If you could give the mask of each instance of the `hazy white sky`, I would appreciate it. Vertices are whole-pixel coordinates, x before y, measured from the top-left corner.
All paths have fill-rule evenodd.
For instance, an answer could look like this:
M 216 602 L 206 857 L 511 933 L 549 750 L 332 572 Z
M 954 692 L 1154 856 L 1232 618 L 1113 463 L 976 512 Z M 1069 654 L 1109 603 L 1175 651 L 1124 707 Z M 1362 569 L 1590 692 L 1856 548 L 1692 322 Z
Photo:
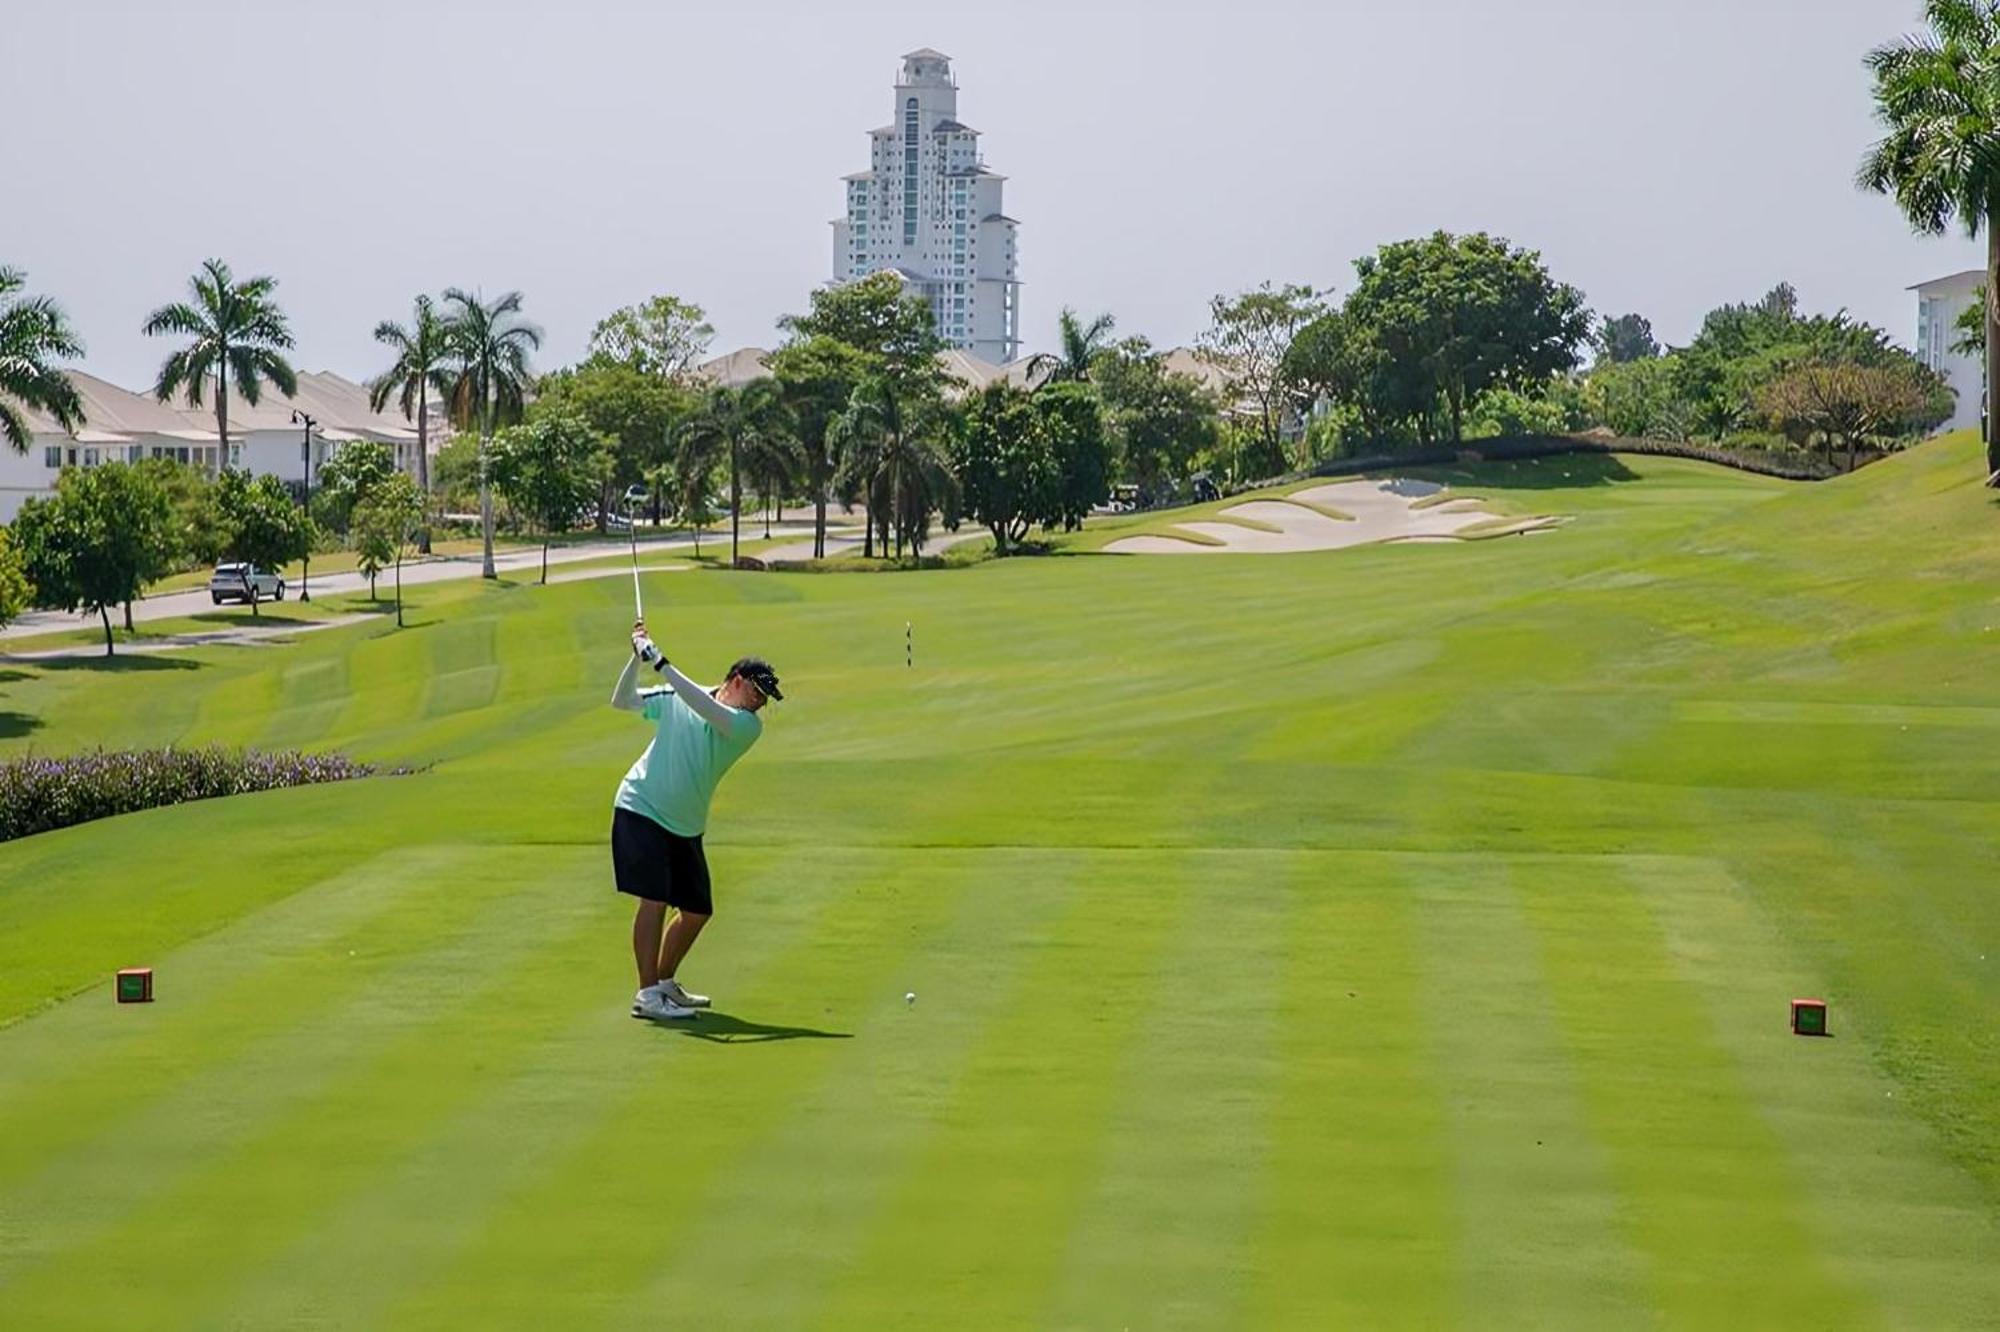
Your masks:
M 541 367 L 575 359 L 602 313 L 661 290 L 701 302 L 718 330 L 716 349 L 775 343 L 774 321 L 827 276 L 842 175 L 865 165 L 868 129 L 887 122 L 900 54 L 928 44 L 954 57 L 962 119 L 980 130 L 988 165 L 1009 176 L 1007 212 L 1018 219 L 1028 348 L 1047 346 L 1061 305 L 1115 313 L 1121 330 L 1179 344 L 1203 326 L 1208 296 L 1272 279 L 1347 289 L 1353 259 L 1383 242 L 1437 229 L 1488 229 L 1535 248 L 1602 313 L 1644 312 L 1666 341 L 1686 340 L 1707 308 L 1792 280 L 1809 309 L 1847 308 L 1908 342 L 1915 315 L 1908 284 L 1982 263 L 1974 242 L 1911 237 L 1892 203 L 1852 187 L 1857 159 L 1875 135 L 1862 53 L 1919 23 L 1918 0 L 1434 0 L 1208 4 L 1015 0 L 1005 5 L 641 0 L 0 0 L 6 131 L 0 134 L 0 262 L 29 270 L 30 289 L 60 299 L 87 342 L 86 368 L 133 387 L 149 381 L 167 348 L 137 330 L 207 255 L 277 278 L 303 367 L 369 375 L 384 363 L 370 329 L 445 285 L 520 290 L 547 336 Z

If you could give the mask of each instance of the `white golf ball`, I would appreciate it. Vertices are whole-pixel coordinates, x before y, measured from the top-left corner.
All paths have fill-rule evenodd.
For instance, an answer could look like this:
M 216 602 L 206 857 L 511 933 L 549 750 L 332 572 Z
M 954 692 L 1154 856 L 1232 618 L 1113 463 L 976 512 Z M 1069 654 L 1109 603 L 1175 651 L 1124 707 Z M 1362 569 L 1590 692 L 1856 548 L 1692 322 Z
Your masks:
M 906 1004 L 913 1005 L 916 1000 L 916 996 L 914 992 L 907 992 L 904 997 Z

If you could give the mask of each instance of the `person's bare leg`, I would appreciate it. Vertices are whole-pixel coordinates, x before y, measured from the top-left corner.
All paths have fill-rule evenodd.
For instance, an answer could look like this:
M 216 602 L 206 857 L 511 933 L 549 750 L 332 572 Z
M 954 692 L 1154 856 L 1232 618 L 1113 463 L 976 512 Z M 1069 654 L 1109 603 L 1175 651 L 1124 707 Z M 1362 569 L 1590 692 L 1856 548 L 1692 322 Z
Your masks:
M 662 954 L 662 933 L 668 908 L 666 903 L 640 899 L 633 924 L 633 946 L 641 990 L 657 984 L 660 977 L 659 967 Z
M 677 969 L 710 917 L 704 914 L 695 914 L 684 911 L 677 911 L 666 928 L 658 959 L 658 978 L 675 978 Z

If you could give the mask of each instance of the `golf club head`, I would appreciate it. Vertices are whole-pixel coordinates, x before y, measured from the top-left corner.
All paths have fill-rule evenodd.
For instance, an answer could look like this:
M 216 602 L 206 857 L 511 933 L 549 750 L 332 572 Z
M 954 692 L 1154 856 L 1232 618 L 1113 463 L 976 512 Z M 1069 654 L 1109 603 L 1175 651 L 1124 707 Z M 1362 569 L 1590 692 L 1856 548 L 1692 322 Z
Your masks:
M 649 493 L 643 485 L 635 483 L 627 487 L 624 496 L 624 503 L 628 508 L 635 507 L 645 504 L 649 498 Z

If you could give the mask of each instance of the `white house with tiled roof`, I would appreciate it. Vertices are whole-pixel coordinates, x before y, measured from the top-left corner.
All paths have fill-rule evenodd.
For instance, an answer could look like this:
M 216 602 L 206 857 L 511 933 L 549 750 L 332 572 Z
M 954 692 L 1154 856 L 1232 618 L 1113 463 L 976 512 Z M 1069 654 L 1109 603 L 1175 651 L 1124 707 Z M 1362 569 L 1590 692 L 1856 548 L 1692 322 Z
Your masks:
M 362 438 L 389 444 L 399 468 L 415 471 L 417 430 L 392 408 L 378 414 L 369 407 L 367 388 L 328 371 L 299 373 L 297 395 L 289 399 L 267 385 L 253 408 L 232 388 L 229 409 L 229 457 L 222 457 L 211 395 L 202 409 L 189 408 L 178 395 L 171 404 L 159 402 L 151 392 L 133 392 L 81 371 L 67 370 L 83 404 L 83 424 L 73 435 L 41 411 L 21 407 L 33 439 L 26 454 L 0 445 L 0 522 L 12 521 L 26 497 L 50 495 L 63 468 L 167 457 L 214 472 L 221 464 L 298 483 L 305 478 L 306 429 L 291 418 L 295 409 L 314 417 L 312 456 L 314 472 L 344 444 Z M 430 440 L 433 454 L 449 436 L 441 420 L 433 420 Z
M 1018 358 L 1020 317 L 1016 221 L 1003 212 L 1004 177 L 986 168 L 979 151 L 979 132 L 958 120 L 956 83 L 948 57 L 928 47 L 906 54 L 896 86 L 892 123 L 872 131 L 870 167 L 845 177 L 846 213 L 833 224 L 832 281 L 843 284 L 883 271 L 897 272 L 907 288 L 930 301 L 939 334 L 949 344 L 989 363 L 1004 364 Z

